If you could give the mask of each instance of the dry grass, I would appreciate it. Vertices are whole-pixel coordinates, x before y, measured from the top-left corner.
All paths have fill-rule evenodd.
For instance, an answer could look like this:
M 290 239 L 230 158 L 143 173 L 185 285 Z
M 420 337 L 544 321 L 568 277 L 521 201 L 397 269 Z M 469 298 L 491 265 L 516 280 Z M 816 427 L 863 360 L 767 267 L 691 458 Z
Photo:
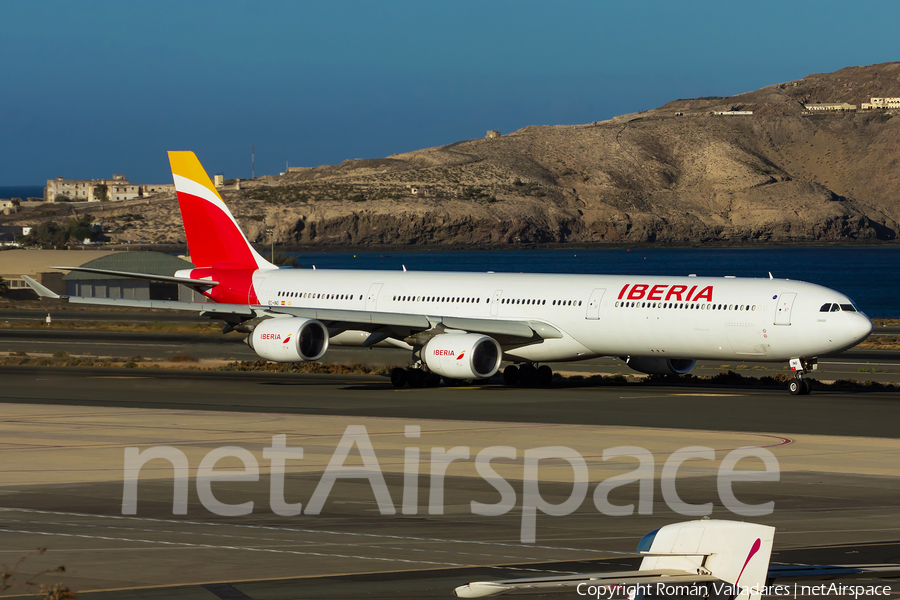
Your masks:
M 871 336 L 856 347 L 863 348 L 889 350 L 900 350 L 900 336 Z
M 169 360 L 170 362 L 179 363 L 196 363 L 200 361 L 197 358 L 187 354 L 177 354 L 170 357 Z

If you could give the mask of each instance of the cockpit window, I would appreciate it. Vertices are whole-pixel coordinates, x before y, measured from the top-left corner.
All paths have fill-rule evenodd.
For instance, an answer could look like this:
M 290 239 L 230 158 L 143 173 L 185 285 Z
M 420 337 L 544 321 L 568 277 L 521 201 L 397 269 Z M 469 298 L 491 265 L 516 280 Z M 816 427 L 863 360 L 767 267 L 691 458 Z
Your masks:
M 835 303 L 835 304 L 832 305 L 831 312 L 838 312 L 840 311 L 840 307 L 841 305 Z
M 829 312 L 831 308 L 831 303 L 826 303 L 820 308 L 820 312 Z
M 850 312 L 856 312 L 856 311 L 855 307 L 851 304 L 841 304 L 840 306 L 843 311 Z

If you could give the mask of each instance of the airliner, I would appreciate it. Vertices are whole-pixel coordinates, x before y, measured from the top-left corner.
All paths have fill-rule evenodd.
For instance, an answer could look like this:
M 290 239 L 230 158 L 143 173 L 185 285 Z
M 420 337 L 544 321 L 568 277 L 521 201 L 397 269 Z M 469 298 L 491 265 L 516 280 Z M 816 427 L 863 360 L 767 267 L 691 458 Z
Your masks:
M 333 343 L 369 347 L 382 342 L 411 351 L 410 367 L 394 369 L 390 377 L 395 386 L 423 387 L 468 380 L 487 380 L 499 372 L 502 360 L 512 363 L 501 372 L 506 385 L 547 386 L 554 375 L 549 364 L 608 356 L 621 357 L 632 370 L 649 374 L 686 374 L 701 360 L 741 360 L 789 364 L 794 376 L 787 385 L 791 394 L 809 394 L 811 387 L 807 374 L 816 368 L 818 357 L 844 351 L 863 341 L 872 331 L 872 323 L 846 295 L 820 285 L 776 278 L 733 278 L 484 273 L 300 269 L 279 268 L 267 261 L 252 247 L 194 153 L 174 150 L 169 157 L 193 268 L 165 276 L 77 267 L 63 269 L 178 283 L 197 290 L 212 302 L 189 302 L 60 296 L 29 278 L 23 277 L 39 295 L 79 303 L 192 311 L 224 322 L 223 331 L 248 332 L 247 342 L 262 359 L 279 362 L 318 361 Z

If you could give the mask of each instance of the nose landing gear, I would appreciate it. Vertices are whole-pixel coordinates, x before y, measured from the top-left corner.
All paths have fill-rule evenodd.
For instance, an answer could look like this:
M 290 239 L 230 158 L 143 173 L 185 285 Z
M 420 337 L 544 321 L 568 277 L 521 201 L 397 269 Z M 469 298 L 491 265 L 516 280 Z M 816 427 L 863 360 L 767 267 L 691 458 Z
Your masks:
M 790 365 L 791 369 L 794 373 L 794 378 L 788 383 L 788 391 L 793 395 L 808 395 L 812 389 L 812 383 L 810 379 L 804 379 L 803 374 L 817 369 L 817 361 L 815 358 L 811 359 L 804 359 L 796 358 L 790 360 Z
M 795 377 L 788 385 L 789 392 L 793 395 L 808 395 L 811 391 L 811 381 L 808 379 L 802 379 L 799 377 Z

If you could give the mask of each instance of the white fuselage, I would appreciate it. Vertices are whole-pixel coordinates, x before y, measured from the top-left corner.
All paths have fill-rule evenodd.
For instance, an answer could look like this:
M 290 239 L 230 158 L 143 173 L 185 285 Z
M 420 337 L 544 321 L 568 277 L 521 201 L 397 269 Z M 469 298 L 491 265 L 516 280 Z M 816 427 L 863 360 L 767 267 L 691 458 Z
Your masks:
M 562 332 L 562 337 L 519 347 L 504 346 L 506 359 L 547 362 L 579 360 L 600 356 L 619 356 L 696 359 L 738 359 L 780 362 L 795 358 L 809 358 L 837 352 L 861 342 L 872 330 L 871 322 L 863 313 L 846 310 L 822 312 L 823 304 L 853 305 L 845 295 L 818 285 L 798 281 L 771 279 L 534 274 L 281 269 L 255 272 L 253 284 L 261 305 L 358 310 L 443 317 L 461 317 L 546 323 Z

